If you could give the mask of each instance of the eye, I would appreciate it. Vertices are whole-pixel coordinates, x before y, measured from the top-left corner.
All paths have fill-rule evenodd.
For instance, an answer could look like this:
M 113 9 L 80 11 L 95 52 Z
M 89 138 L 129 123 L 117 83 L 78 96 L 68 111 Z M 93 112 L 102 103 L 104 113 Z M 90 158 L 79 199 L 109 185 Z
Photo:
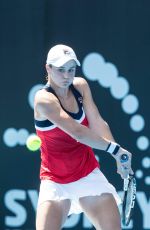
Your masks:
M 64 73 L 65 71 L 65 69 L 61 68 L 60 68 L 57 70 L 61 73 Z
M 71 73 L 75 72 L 75 68 L 71 68 L 71 70 L 70 68 L 68 72 Z

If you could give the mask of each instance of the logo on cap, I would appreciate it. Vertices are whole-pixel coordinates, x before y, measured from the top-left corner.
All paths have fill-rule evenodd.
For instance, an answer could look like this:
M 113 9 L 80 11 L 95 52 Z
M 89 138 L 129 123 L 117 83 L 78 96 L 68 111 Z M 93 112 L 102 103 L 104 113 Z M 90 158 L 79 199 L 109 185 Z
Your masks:
M 65 55 L 70 55 L 70 52 L 67 50 L 63 50 Z

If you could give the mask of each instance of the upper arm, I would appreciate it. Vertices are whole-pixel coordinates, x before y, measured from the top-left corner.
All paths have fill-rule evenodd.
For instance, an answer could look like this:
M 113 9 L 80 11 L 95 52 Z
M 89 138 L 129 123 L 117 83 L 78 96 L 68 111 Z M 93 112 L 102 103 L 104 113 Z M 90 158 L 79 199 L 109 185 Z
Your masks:
M 34 109 L 36 113 L 40 114 L 41 117 L 49 120 L 58 127 L 76 139 L 78 139 L 78 136 L 80 132 L 81 127 L 80 127 L 81 125 L 72 118 L 64 111 L 55 95 L 52 94 L 47 92 L 40 92 L 36 94 L 35 98 Z

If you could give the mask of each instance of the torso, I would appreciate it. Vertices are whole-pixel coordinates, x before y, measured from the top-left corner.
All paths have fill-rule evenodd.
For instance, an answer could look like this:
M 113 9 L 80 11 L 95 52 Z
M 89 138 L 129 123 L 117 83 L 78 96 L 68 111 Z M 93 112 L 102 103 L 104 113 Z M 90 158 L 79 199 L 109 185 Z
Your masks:
M 79 110 L 77 102 L 71 90 L 69 90 L 68 95 L 68 96 L 63 98 L 63 97 L 58 96 L 59 100 L 60 100 L 61 104 L 65 110 L 66 110 L 73 113 L 77 113 Z
M 78 142 L 66 133 L 60 129 L 50 121 L 41 117 L 35 117 L 35 126 L 37 134 L 42 140 L 41 153 L 41 160 L 42 158 L 41 166 L 40 177 L 43 181 L 43 179 L 49 179 L 56 182 L 61 183 L 67 183 L 72 182 L 81 178 L 89 174 L 94 168 L 99 167 L 99 165 L 95 158 L 94 154 L 91 148 Z M 71 117 L 84 126 L 88 126 L 88 121 L 84 112 L 82 103 L 82 99 L 83 99 L 81 94 L 77 88 L 71 85 L 69 92 L 69 97 L 65 100 L 57 96 L 51 87 L 46 87 L 43 91 L 47 92 L 51 95 L 56 95 L 62 107 Z

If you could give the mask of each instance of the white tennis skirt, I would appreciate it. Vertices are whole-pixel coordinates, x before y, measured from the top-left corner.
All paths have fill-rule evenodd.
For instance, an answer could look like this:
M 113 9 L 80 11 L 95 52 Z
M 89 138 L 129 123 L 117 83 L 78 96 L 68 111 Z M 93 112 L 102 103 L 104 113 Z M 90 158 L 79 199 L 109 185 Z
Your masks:
M 108 181 L 104 175 L 100 170 L 99 168 L 96 168 L 89 174 L 87 176 L 80 179 L 74 182 L 63 184 L 57 183 L 50 180 L 42 180 L 40 186 L 40 190 L 39 194 L 38 205 L 39 205 L 46 201 L 51 200 L 60 201 L 58 200 L 70 199 L 71 201 L 71 205 L 70 210 L 68 215 L 73 214 L 78 214 L 82 212 L 83 212 L 81 207 L 79 203 L 79 198 L 87 196 L 99 196 L 104 193 L 111 193 L 114 197 L 118 206 L 119 205 L 121 204 L 121 199 L 117 193 L 115 188 Z

